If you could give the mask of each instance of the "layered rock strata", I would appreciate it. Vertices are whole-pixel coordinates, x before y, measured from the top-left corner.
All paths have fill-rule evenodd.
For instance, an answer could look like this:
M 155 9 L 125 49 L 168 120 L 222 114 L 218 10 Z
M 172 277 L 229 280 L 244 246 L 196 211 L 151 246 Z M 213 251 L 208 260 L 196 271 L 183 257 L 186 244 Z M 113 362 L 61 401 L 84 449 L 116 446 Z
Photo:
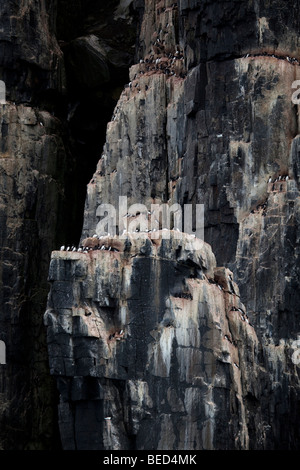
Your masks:
M 69 12 L 70 2 L 56 1 L 41 2 L 30 0 L 26 2 L 0 1 L 0 76 L 1 82 L 0 127 L 0 340 L 6 345 L 6 364 L 0 365 L 0 449 L 11 450 L 60 448 L 60 440 L 57 429 L 57 396 L 55 384 L 49 373 L 48 357 L 43 319 L 48 291 L 47 278 L 51 251 L 66 238 L 77 244 L 80 233 L 87 179 L 94 169 L 95 152 L 91 135 L 105 133 L 106 124 L 119 94 L 118 87 L 125 82 L 118 77 L 118 70 L 126 70 L 133 57 L 135 36 L 127 36 L 121 47 L 130 51 L 122 54 L 108 39 L 109 47 L 104 48 L 101 38 L 101 21 L 103 11 L 93 9 L 98 2 L 88 2 L 94 14 L 90 21 L 98 31 L 89 26 L 89 33 L 83 33 L 82 24 L 89 13 L 84 8 L 79 23 L 71 21 L 79 12 L 73 2 Z M 84 95 L 76 90 L 75 95 L 72 86 L 80 72 L 70 80 L 70 61 L 79 56 L 82 67 L 81 47 L 86 45 L 83 54 L 90 67 L 88 74 L 92 80 L 86 86 Z M 109 79 L 114 83 L 100 93 L 103 82 L 98 79 L 96 88 L 91 73 L 95 70 L 96 76 L 109 67 Z M 123 32 L 134 28 L 134 20 L 130 17 L 123 19 L 113 14 L 112 24 L 122 26 Z M 93 115 L 88 105 L 91 97 L 97 96 L 102 108 L 103 120 L 99 120 L 97 102 L 93 99 L 96 110 Z M 101 2 L 102 7 L 117 9 L 119 2 Z M 104 60 L 99 61 L 104 49 Z M 71 22 L 72 34 L 67 26 Z M 87 139 L 92 145 L 86 146 Z M 103 106 L 103 95 L 106 99 Z
M 248 420 L 244 400 L 247 395 L 259 396 L 258 342 L 254 327 L 250 323 L 231 272 L 225 268 L 217 268 L 214 256 L 209 246 L 199 239 L 183 233 L 176 239 L 174 231 L 159 232 L 159 238 L 152 239 L 150 234 L 129 234 L 123 241 L 117 237 L 100 239 L 99 250 L 94 239 L 85 240 L 85 245 L 93 248 L 87 252 L 53 252 L 49 272 L 51 291 L 45 316 L 51 372 L 56 378 L 60 395 L 59 422 L 64 449 L 141 449 L 188 450 L 221 448 L 226 449 L 249 449 Z M 228 425 L 226 436 L 222 437 L 225 418 Z
M 127 196 L 128 206 L 138 202 L 150 208 L 152 204 L 205 204 L 205 241 L 209 243 L 219 266 L 216 276 L 229 269 L 238 285 L 245 307 L 239 306 L 249 317 L 238 325 L 245 325 L 248 337 L 234 322 L 241 312 L 224 309 L 217 301 L 225 302 L 224 292 L 217 297 L 210 295 L 205 316 L 208 322 L 215 308 L 222 313 L 219 322 L 224 325 L 233 317 L 231 337 L 227 328 L 225 335 L 236 342 L 238 360 L 232 367 L 233 354 L 228 356 L 230 370 L 241 373 L 241 389 L 237 387 L 234 375 L 220 373 L 221 387 L 215 379 L 215 356 L 220 357 L 219 333 L 214 333 L 211 342 L 214 353 L 205 361 L 207 343 L 196 343 L 199 350 L 193 360 L 194 376 L 203 378 L 211 366 L 211 377 L 190 390 L 192 400 L 183 399 L 175 427 L 170 395 L 179 394 L 183 363 L 179 363 L 179 382 L 174 362 L 173 348 L 169 350 L 170 377 L 176 382 L 164 395 L 166 410 L 156 407 L 150 413 L 154 420 L 158 409 L 162 418 L 153 442 L 147 442 L 151 448 L 206 448 L 295 449 L 299 443 L 298 411 L 299 407 L 299 369 L 293 355 L 299 332 L 298 282 L 299 274 L 298 246 L 299 156 L 299 126 L 298 103 L 292 100 L 295 82 L 299 78 L 297 26 L 286 14 L 293 4 L 276 2 L 274 9 L 256 2 L 227 2 L 221 12 L 215 2 L 144 1 L 136 63 L 130 70 L 128 86 L 124 88 L 107 129 L 106 142 L 95 172 L 88 186 L 81 243 L 98 233 L 103 213 L 99 209 L 103 203 L 118 208 L 119 196 Z M 115 441 L 97 441 L 100 448 L 146 448 L 140 428 L 145 419 L 144 414 L 139 418 L 130 444 L 118 436 L 128 435 L 126 414 L 109 421 Z M 195 282 L 199 288 L 198 323 L 200 338 L 205 338 L 207 325 L 203 317 L 201 288 L 216 289 L 200 275 Z M 137 406 L 140 413 L 160 398 L 159 389 L 152 395 L 147 384 L 147 405 L 140 402 Z M 116 409 L 123 409 L 117 391 L 110 385 L 110 395 Z M 202 392 L 210 389 L 213 396 L 203 412 Z M 161 269 L 157 268 L 152 283 L 160 293 Z M 162 345 L 158 334 L 154 339 L 165 349 L 171 339 L 165 334 Z M 194 417 L 201 416 L 196 427 L 187 424 L 189 414 Z M 177 436 L 162 438 L 168 428 L 178 430 Z M 153 347 L 161 357 L 161 367 L 165 367 L 165 358 L 154 341 Z M 123 274 L 107 283 L 111 288 L 123 279 Z M 145 357 L 147 347 L 139 350 L 136 361 Z M 181 331 L 171 333 L 181 347 Z M 66 429 L 74 428 L 74 417 L 71 413 Z M 239 391 L 234 405 L 231 401 L 233 389 Z M 190 291 L 182 302 L 191 305 Z M 96 273 L 96 278 L 102 286 L 102 274 Z M 105 256 L 96 250 L 90 256 Z M 53 312 L 58 309 L 50 296 Z M 149 266 L 143 274 L 155 272 Z M 181 433 L 186 433 L 186 441 L 180 439 Z M 116 382 L 124 395 L 126 389 Z M 130 284 L 139 280 L 132 275 Z M 142 306 L 152 305 L 152 298 Z M 143 321 L 146 325 L 150 320 L 147 315 Z M 209 414 L 213 418 L 205 426 Z M 151 362 L 148 355 L 143 364 Z M 59 260 L 67 255 L 59 253 Z
M 1 78 L 5 84 L 5 97 L 0 106 L 0 327 L 0 337 L 6 347 L 6 363 L 0 368 L 0 449 L 49 449 L 59 441 L 55 435 L 57 430 L 55 405 L 56 395 L 55 385 L 49 374 L 45 331 L 41 319 L 48 292 L 47 274 L 51 252 L 58 242 L 57 229 L 64 211 L 66 182 L 65 175 L 68 160 L 61 123 L 49 109 L 36 105 L 47 95 L 63 93 L 63 65 L 62 54 L 52 30 L 54 15 L 53 2 L 49 2 L 48 9 L 41 2 L 28 2 L 19 6 L 14 2 L 1 2 L 0 61 Z
M 0 61 L 1 80 L 6 83 L 6 104 L 1 104 L 0 203 L 0 340 L 6 343 L 6 363 L 0 365 L 0 448 L 51 448 L 56 424 L 54 391 L 49 373 L 43 321 L 48 290 L 47 275 L 51 251 L 64 242 L 79 245 L 99 243 L 91 238 L 99 230 L 101 204 L 118 207 L 119 196 L 126 196 L 129 204 L 180 204 L 205 204 L 205 239 L 214 254 L 204 267 L 201 256 L 187 266 L 169 244 L 171 260 L 163 258 L 165 243 L 152 246 L 151 234 L 141 245 L 133 243 L 124 252 L 123 240 L 111 250 L 54 252 L 49 275 L 56 294 L 50 293 L 47 320 L 51 372 L 57 382 L 60 396 L 60 435 L 64 448 L 145 448 L 145 423 L 156 422 L 157 430 L 148 446 L 159 448 L 206 448 L 299 449 L 299 366 L 296 359 L 299 348 L 299 103 L 292 99 L 299 76 L 299 31 L 297 6 L 293 0 L 222 2 L 193 0 L 66 2 L 1 2 Z M 121 291 L 128 316 L 155 309 L 157 324 L 146 314 L 143 329 L 147 341 L 139 342 L 137 325 L 128 338 L 115 336 L 117 350 L 113 368 L 105 348 L 114 344 L 101 339 L 118 314 Z M 239 316 L 239 310 L 222 309 L 233 297 L 208 282 L 229 278 L 229 270 L 238 286 L 248 321 L 231 326 L 237 345 L 230 344 L 230 355 L 221 354 L 221 332 L 215 326 L 216 317 L 229 335 L 230 316 Z M 85 302 L 100 319 L 104 314 L 104 329 L 89 350 L 90 326 L 86 337 L 74 352 L 71 347 L 82 320 L 70 315 Z M 128 265 L 133 287 L 151 275 L 153 297 L 139 286 L 147 301 L 137 301 L 138 308 L 121 281 L 126 279 L 125 259 L 130 250 L 134 257 Z M 84 270 L 94 273 L 90 259 L 121 259 L 125 270 L 103 263 L 91 279 Z M 193 327 L 180 326 L 178 302 Z M 161 325 L 161 320 L 170 310 L 176 326 Z M 173 268 L 179 265 L 181 290 L 177 291 Z M 117 106 L 107 127 L 106 142 L 102 152 L 106 123 L 117 100 Z M 124 367 L 118 351 L 123 347 L 129 359 Z M 103 360 L 95 378 L 91 363 Z M 194 366 L 183 370 L 184 353 Z M 146 379 L 137 378 L 147 361 Z M 91 443 L 86 431 L 94 432 L 95 442 Z M 85 184 L 89 180 L 84 215 Z M 82 280 L 84 295 L 76 291 Z M 200 382 L 190 382 L 194 371 Z M 137 351 L 136 367 L 130 354 Z M 140 257 L 149 266 L 140 269 Z M 116 409 L 117 420 L 107 412 Z M 207 330 L 214 340 L 204 339 Z M 91 295 L 88 285 L 98 293 Z

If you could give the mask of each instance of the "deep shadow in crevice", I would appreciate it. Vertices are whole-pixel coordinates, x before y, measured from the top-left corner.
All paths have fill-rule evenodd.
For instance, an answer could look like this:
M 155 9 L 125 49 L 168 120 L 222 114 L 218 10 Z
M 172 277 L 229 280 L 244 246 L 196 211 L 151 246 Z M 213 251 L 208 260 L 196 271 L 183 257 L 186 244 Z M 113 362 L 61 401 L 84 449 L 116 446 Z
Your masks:
M 81 235 L 86 197 L 87 185 L 92 178 L 101 155 L 106 137 L 106 129 L 125 84 L 129 82 L 129 68 L 134 63 L 139 19 L 138 13 L 131 4 L 128 12 L 130 19 L 116 17 L 115 12 L 119 4 L 119 0 L 101 1 L 91 0 L 87 1 L 77 0 L 71 7 L 67 0 L 58 0 L 56 29 L 57 39 L 63 53 L 66 73 L 66 93 L 53 101 L 56 107 L 54 111 L 64 125 L 64 143 L 68 157 L 68 166 L 65 176 L 65 199 L 61 213 L 65 214 L 59 222 L 57 232 L 63 234 L 61 239 L 56 243 L 78 245 Z M 91 50 L 89 43 L 90 36 L 94 38 L 100 49 L 104 51 L 103 59 Z M 105 72 L 102 77 L 97 78 L 101 70 L 101 62 Z M 46 102 L 48 97 L 44 95 L 42 99 Z

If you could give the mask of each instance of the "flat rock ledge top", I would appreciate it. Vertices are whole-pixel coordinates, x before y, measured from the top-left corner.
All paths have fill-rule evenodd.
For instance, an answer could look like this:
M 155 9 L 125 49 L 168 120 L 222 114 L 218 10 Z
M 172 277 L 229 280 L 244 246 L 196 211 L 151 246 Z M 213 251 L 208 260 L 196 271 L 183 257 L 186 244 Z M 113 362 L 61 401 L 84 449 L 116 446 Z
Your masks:
M 87 257 L 107 256 L 111 256 L 130 259 L 131 257 L 144 256 L 173 261 L 197 268 L 203 272 L 208 279 L 214 279 L 214 271 L 216 267 L 216 259 L 209 244 L 198 238 L 193 234 L 189 234 L 172 230 L 164 229 L 156 232 L 147 233 L 145 232 L 128 232 L 122 235 L 95 237 L 90 237 L 83 240 L 80 248 L 73 251 L 53 251 L 50 259 L 83 260 L 87 260 Z

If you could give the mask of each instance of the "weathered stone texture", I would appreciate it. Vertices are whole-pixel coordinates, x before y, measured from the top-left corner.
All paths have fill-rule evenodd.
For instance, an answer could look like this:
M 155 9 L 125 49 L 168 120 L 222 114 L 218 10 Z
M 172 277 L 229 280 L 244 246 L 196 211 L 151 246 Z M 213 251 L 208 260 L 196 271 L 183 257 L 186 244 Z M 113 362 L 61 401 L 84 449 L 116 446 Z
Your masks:
M 146 449 L 180 449 L 249 448 L 249 442 L 244 397 L 250 392 L 258 396 L 257 384 L 253 384 L 253 374 L 257 368 L 258 342 L 254 328 L 237 308 L 244 309 L 230 270 L 215 268 L 215 259 L 208 244 L 183 233 L 177 241 L 173 232 L 167 232 L 169 239 L 151 240 L 150 235 L 143 238 L 138 234 L 128 235 L 121 249 L 118 237 L 107 240 L 113 248 L 117 243 L 121 251 L 93 250 L 86 253 L 53 252 L 50 269 L 51 290 L 45 320 L 47 327 L 51 374 L 56 376 L 61 398 L 60 407 L 60 426 L 63 445 L 65 449 Z M 229 431 L 223 443 L 219 439 L 224 421 L 224 412 L 229 423 Z M 229 415 L 230 402 L 236 409 L 234 416 Z M 183 253 L 177 258 L 180 246 Z M 191 263 L 191 257 L 200 261 Z M 143 250 L 148 245 L 147 255 Z
M 0 377 L 1 414 L 0 449 L 48 449 L 58 440 L 54 437 L 56 431 L 55 391 L 54 383 L 49 374 L 45 333 L 41 319 L 41 308 L 45 303 L 48 288 L 45 274 L 48 269 L 50 253 L 57 242 L 57 236 L 55 232 L 62 208 L 62 196 L 65 186 L 63 171 L 67 160 L 63 139 L 61 124 L 47 109 L 34 107 L 39 95 L 53 91 L 60 93 L 63 88 L 63 71 L 62 54 L 53 33 L 53 2 L 48 2 L 47 10 L 44 3 L 32 1 L 20 4 L 2 1 L 0 7 L 1 16 L 0 49 L 0 66 L 1 78 L 6 84 L 6 104 L 1 104 L 0 115 L 1 128 L 0 141 L 0 335 L 6 346 L 6 366 L 1 366 Z
M 2 447 L 48 447 L 48 432 L 54 422 L 53 399 L 45 390 L 51 381 L 45 364 L 46 352 L 42 314 L 45 310 L 50 252 L 65 237 L 68 244 L 97 245 L 101 203 L 119 207 L 119 196 L 126 196 L 128 207 L 139 202 L 151 210 L 151 204 L 205 204 L 205 245 L 184 235 L 180 248 L 173 230 L 171 240 L 155 239 L 147 232 L 143 240 L 133 233 L 123 240 L 113 236 L 101 240 L 115 249 L 85 252 L 53 251 L 49 271 L 50 292 L 45 316 L 50 373 L 55 378 L 59 394 L 58 419 L 63 449 L 299 449 L 299 367 L 293 360 L 299 334 L 299 105 L 292 102 L 293 82 L 299 79 L 299 44 L 298 5 L 293 1 L 250 1 L 150 0 L 91 2 L 62 0 L 45 4 L 34 0 L 25 3 L 1 2 L 0 69 L 8 91 L 8 103 L 1 106 L 0 191 L 0 313 L 1 339 L 7 343 L 8 365 L 0 374 Z M 135 233 L 136 216 L 126 218 Z M 80 203 L 82 210 L 88 181 L 81 231 Z M 45 428 L 45 442 L 35 437 Z M 116 219 L 121 234 L 123 222 Z
M 168 315 L 172 312 L 170 327 L 155 332 L 153 344 L 145 330 L 153 331 L 152 304 L 156 297 L 160 309 L 168 275 L 163 261 L 154 267 L 146 258 L 135 259 L 130 284 L 135 296 L 127 304 L 130 317 L 136 318 L 136 301 L 143 316 L 138 325 L 144 336 L 131 348 L 136 378 L 147 370 L 162 383 L 167 382 L 163 400 L 156 379 L 143 377 L 143 389 L 149 398 L 147 407 L 140 402 L 129 411 L 135 418 L 125 432 L 127 420 L 123 417 L 108 422 L 111 442 L 103 441 L 102 448 L 145 448 L 144 439 L 150 432 L 148 410 L 151 403 L 159 410 L 153 435 L 147 444 L 151 449 L 232 448 L 253 449 L 296 448 L 300 439 L 297 421 L 299 397 L 299 369 L 292 361 L 293 346 L 299 330 L 298 273 L 298 139 L 299 129 L 298 106 L 292 102 L 292 84 L 299 76 L 297 23 L 285 13 L 295 5 L 291 2 L 263 5 L 259 2 L 228 2 L 220 8 L 216 2 L 146 2 L 143 10 L 137 64 L 131 67 L 128 86 L 124 89 L 107 130 L 106 142 L 95 173 L 87 189 L 82 241 L 96 232 L 100 218 L 96 209 L 105 202 L 118 207 L 119 196 L 128 196 L 128 206 L 138 201 L 150 208 L 153 203 L 203 203 L 205 207 L 205 239 L 211 246 L 217 261 L 215 276 L 225 289 L 216 295 L 213 286 L 198 273 L 195 280 L 185 279 L 187 299 L 179 295 L 167 303 Z M 111 289 L 111 280 L 103 281 L 110 271 L 106 267 L 95 274 L 101 288 L 100 301 L 113 308 L 107 296 Z M 120 406 L 129 377 L 120 373 L 122 396 L 117 397 L 113 386 L 115 412 Z M 245 313 L 231 308 L 234 295 L 240 295 Z M 236 282 L 231 288 L 225 270 L 231 271 Z M 124 432 L 136 436 L 130 444 L 124 439 Z M 143 291 L 143 282 L 152 272 L 151 281 Z M 123 358 L 111 361 L 117 368 L 122 364 Z M 138 331 L 131 327 L 131 336 L 138 338 Z M 119 271 L 115 279 L 123 279 L 124 272 Z M 221 331 L 228 337 L 221 343 Z M 126 362 L 127 374 L 133 365 Z M 139 265 L 142 273 L 134 274 Z
M 92 135 L 96 134 L 98 143 L 114 104 L 134 53 L 135 32 L 134 21 L 126 6 L 119 20 L 114 13 L 120 2 L 97 2 L 76 2 L 53 1 L 41 2 L 33 0 L 22 2 L 0 0 L 0 78 L 6 85 L 5 101 L 1 99 L 0 120 L 1 124 L 0 141 L 0 338 L 6 344 L 7 362 L 0 370 L 0 449 L 53 449 L 61 446 L 57 430 L 57 395 L 54 382 L 49 372 L 46 338 L 43 318 L 49 286 L 47 280 L 51 251 L 66 239 L 77 244 L 80 233 L 87 178 L 89 164 L 94 169 L 95 152 Z M 75 76 L 70 78 L 70 62 L 66 47 L 75 43 L 76 70 L 79 78 L 84 60 L 91 65 L 85 71 L 84 93 L 73 88 L 79 86 Z M 108 10 L 112 11 L 109 29 L 112 35 L 112 24 L 121 30 L 126 41 L 111 40 L 102 27 L 107 18 Z M 109 85 L 103 90 L 103 81 L 94 79 L 104 67 L 109 68 Z M 100 63 L 98 54 L 103 50 L 104 60 Z M 103 114 L 99 120 L 99 102 Z M 77 43 L 83 50 L 76 51 Z M 94 109 L 89 106 L 92 100 Z M 77 17 L 79 22 L 72 20 Z
M 59 121 L 50 114 L 22 105 L 18 106 L 8 103 L 1 108 L 0 116 L 2 132 L 0 162 L 0 236 L 1 240 L 0 255 L 0 294 L 1 316 L 0 322 L 1 336 L 7 346 L 7 365 L 2 367 L 0 385 L 2 399 L 6 406 L 2 416 L 1 441 L 4 448 L 14 445 L 18 446 L 20 441 L 30 448 L 35 446 L 34 432 L 39 432 L 44 435 L 36 445 L 47 448 L 51 439 L 51 429 L 55 414 L 53 403 L 54 388 L 48 370 L 44 329 L 39 319 L 41 305 L 45 302 L 48 286 L 44 273 L 49 269 L 49 254 L 57 242 L 56 235 L 52 228 L 57 226 L 58 214 L 62 209 L 61 199 L 64 192 L 64 183 L 58 170 L 64 166 L 62 159 L 66 159 Z M 14 432 L 6 433 L 7 426 L 14 426 Z M 40 406 L 32 407 L 35 399 L 39 399 Z

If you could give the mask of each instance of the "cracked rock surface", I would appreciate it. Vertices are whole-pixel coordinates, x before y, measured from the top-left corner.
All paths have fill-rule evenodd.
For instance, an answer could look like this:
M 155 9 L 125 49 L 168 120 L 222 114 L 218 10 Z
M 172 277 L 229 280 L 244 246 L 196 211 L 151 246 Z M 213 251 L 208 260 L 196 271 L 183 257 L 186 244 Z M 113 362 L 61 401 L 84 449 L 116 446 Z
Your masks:
M 231 272 L 225 268 L 216 268 L 215 258 L 209 246 L 199 239 L 182 233 L 180 239 L 176 239 L 173 231 L 163 234 L 169 238 L 152 240 L 150 236 L 131 234 L 121 243 L 118 238 L 101 240 L 119 248 L 118 252 L 93 249 L 86 253 L 53 252 L 49 272 L 51 291 L 45 316 L 51 372 L 56 378 L 60 394 L 59 421 L 64 449 L 187 449 L 214 449 L 217 441 L 221 448 L 248 449 L 249 443 L 245 398 L 249 393 L 258 399 L 260 387 L 252 375 L 260 373 L 256 363 L 258 352 L 258 341 L 254 327 L 250 324 Z M 225 413 L 229 428 L 225 442 L 220 445 Z M 89 426 L 82 426 L 86 419 Z M 232 406 L 235 414 L 229 413 Z
M 293 83 L 299 76 L 298 53 L 295 24 L 286 21 L 278 1 L 275 10 L 248 2 L 227 2 L 223 10 L 215 14 L 216 2 L 144 2 L 136 64 L 130 68 L 128 85 L 124 88 L 107 129 L 105 146 L 87 189 L 81 244 L 92 238 L 99 228 L 101 203 L 118 206 L 120 196 L 127 196 L 128 207 L 137 202 L 149 207 L 153 204 L 205 204 L 205 241 L 211 254 L 204 265 L 195 260 L 188 269 L 170 247 L 167 261 L 161 254 L 164 240 L 154 256 L 150 233 L 141 245 L 134 243 L 125 248 L 134 256 L 130 259 L 116 240 L 110 243 L 118 251 L 92 250 L 79 256 L 84 259 L 84 278 L 61 283 L 61 269 L 56 266 L 46 318 L 52 346 L 52 329 L 62 314 L 61 289 L 68 289 L 68 320 L 73 324 L 73 302 L 82 309 L 84 300 L 93 314 L 80 320 L 86 335 L 97 322 L 98 332 L 88 358 L 83 354 L 74 361 L 84 360 L 101 393 L 93 400 L 72 400 L 72 377 L 66 379 L 66 367 L 60 353 L 53 374 L 57 377 L 60 393 L 60 424 L 65 447 L 180 449 L 252 449 L 297 448 L 299 440 L 298 412 L 299 406 L 299 369 L 292 359 L 299 328 L 299 309 L 297 282 L 299 271 L 297 243 L 299 236 L 298 106 L 291 101 Z M 102 410 L 92 427 L 98 436 L 96 445 L 85 435 L 75 441 L 69 438 L 79 431 L 76 410 L 87 403 L 90 410 Z M 78 256 L 59 252 L 51 260 L 66 265 L 65 257 Z M 74 355 L 68 342 L 67 364 Z M 122 329 L 124 337 L 110 337 Z
M 299 291 L 299 104 L 292 100 L 299 74 L 299 6 L 293 0 L 258 1 L 172 0 L 34 1 L 0 1 L 0 79 L 6 81 L 6 104 L 0 104 L 0 340 L 6 343 L 7 365 L 0 365 L 0 448 L 7 449 L 115 449 L 299 449 L 299 415 Z M 118 208 L 120 197 L 127 197 L 128 208 L 137 202 L 150 209 L 152 205 L 204 204 L 204 242 L 184 228 L 179 232 L 160 223 L 151 231 L 137 232 L 138 214 L 117 220 L 116 232 L 107 237 L 101 231 L 102 203 Z M 58 251 L 61 245 L 75 246 L 74 251 Z

